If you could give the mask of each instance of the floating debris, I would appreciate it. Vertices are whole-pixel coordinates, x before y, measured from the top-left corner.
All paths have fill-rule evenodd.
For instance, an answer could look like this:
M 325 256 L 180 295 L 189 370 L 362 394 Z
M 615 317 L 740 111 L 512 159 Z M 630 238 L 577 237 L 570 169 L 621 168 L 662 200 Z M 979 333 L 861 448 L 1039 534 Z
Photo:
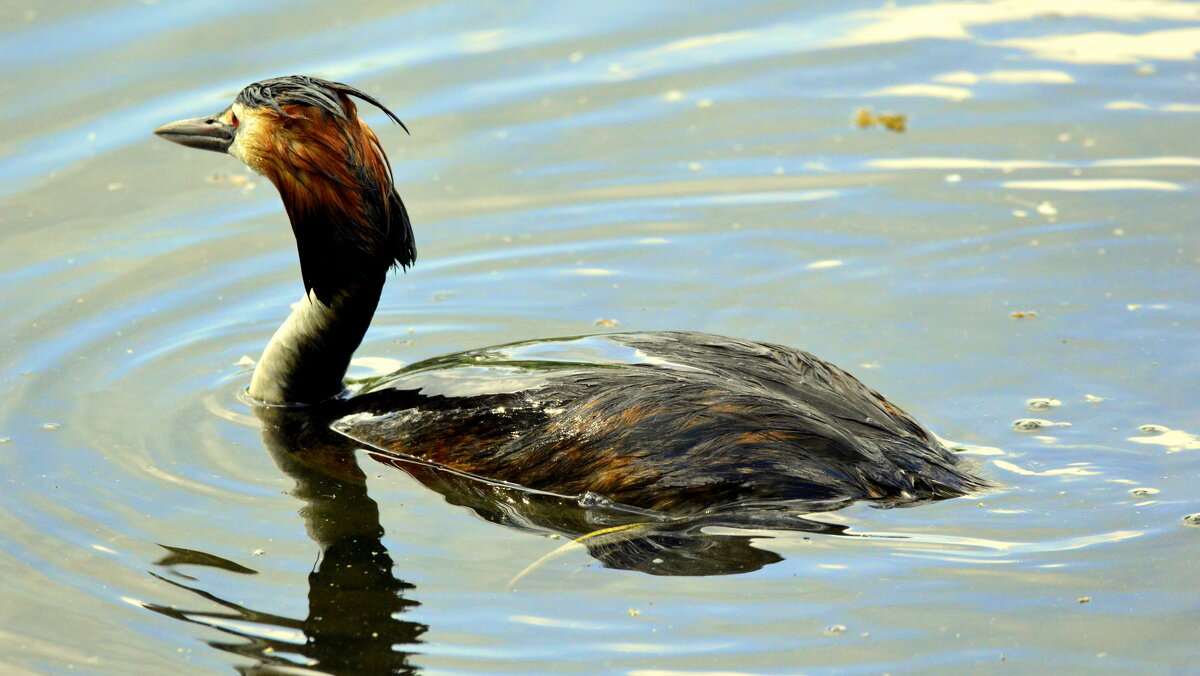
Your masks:
M 1158 494 L 1161 490 L 1147 487 L 1138 487 L 1128 491 L 1129 495 L 1135 497 L 1146 497 L 1152 495 Z
M 1090 602 L 1091 601 L 1091 597 L 1087 596 L 1082 596 L 1077 599 L 1077 602 L 1081 604 L 1085 604 Z
M 844 634 L 848 628 L 844 625 L 833 625 L 828 627 L 824 630 L 824 634 L 828 636 L 834 636 Z
M 855 124 L 860 128 L 869 128 L 877 124 L 890 131 L 900 133 L 906 131 L 908 116 L 904 114 L 874 113 L 870 108 L 864 107 L 857 110 L 855 116 Z
M 257 362 L 253 358 L 247 355 L 242 355 L 234 365 L 243 368 L 253 368 Z
M 1200 527 L 1200 513 L 1196 513 L 1187 515 L 1182 518 L 1182 524 L 1189 527 Z
M 1051 397 L 1047 397 L 1045 398 L 1031 398 L 1026 401 L 1026 406 L 1032 410 L 1043 410 L 1061 406 L 1061 401 Z
M 1017 431 L 1025 433 L 1034 432 L 1049 428 L 1060 427 L 1068 427 L 1072 424 L 1068 422 L 1054 422 L 1042 419 L 1019 419 L 1012 422 L 1012 427 Z
M 1017 311 L 1010 313 L 1010 317 L 1018 319 L 1031 318 L 1036 318 L 1039 314 L 1035 311 L 1029 310 L 1027 311 Z
M 907 115 L 901 114 L 880 114 L 876 117 L 882 125 L 890 131 L 901 133 L 907 130 Z
M 1105 401 L 1105 398 L 1089 394 L 1085 394 L 1083 400 L 1088 403 L 1099 403 Z
M 48 422 L 41 425 L 41 429 L 46 430 L 56 430 L 62 427 L 61 423 L 52 422 Z
M 641 611 L 637 609 L 631 608 L 629 608 L 627 612 L 628 612 L 629 616 L 634 617 L 635 617 L 641 614 Z
M 601 318 L 597 319 L 593 322 L 595 326 L 599 327 L 610 328 L 619 326 L 619 321 L 615 319 L 609 318 Z

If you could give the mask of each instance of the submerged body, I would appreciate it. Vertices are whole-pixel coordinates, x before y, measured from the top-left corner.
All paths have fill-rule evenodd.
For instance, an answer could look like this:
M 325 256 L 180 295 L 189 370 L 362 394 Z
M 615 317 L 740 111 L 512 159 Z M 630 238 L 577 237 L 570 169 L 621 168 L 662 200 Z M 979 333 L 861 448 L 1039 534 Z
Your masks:
M 295 75 L 250 84 L 222 114 L 164 125 L 155 133 L 184 145 L 230 153 L 273 181 L 283 197 L 297 241 L 306 293 L 269 343 L 255 371 L 248 393 L 266 404 L 326 404 L 338 413 L 335 430 L 370 447 L 410 456 L 470 474 L 564 495 L 598 494 L 620 503 L 663 511 L 690 512 L 733 503 L 799 501 L 824 510 L 865 498 L 889 506 L 958 496 L 982 486 L 929 431 L 848 373 L 807 353 L 780 346 L 695 333 L 616 334 L 467 352 L 416 364 L 367 385 L 349 399 L 341 399 L 345 371 L 372 318 L 390 266 L 413 264 L 416 253 L 407 214 L 394 188 L 387 160 L 373 132 L 357 118 L 352 96 L 379 103 L 350 86 Z

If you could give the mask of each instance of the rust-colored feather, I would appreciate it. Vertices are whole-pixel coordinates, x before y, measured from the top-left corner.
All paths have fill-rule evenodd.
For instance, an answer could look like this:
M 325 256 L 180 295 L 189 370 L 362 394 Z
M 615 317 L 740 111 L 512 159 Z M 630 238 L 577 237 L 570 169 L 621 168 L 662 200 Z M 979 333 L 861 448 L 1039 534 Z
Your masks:
M 302 105 L 283 105 L 277 110 L 267 107 L 255 109 L 253 131 L 242 140 L 255 160 L 255 167 L 277 186 L 290 218 L 297 241 L 305 284 L 324 301 L 336 291 L 337 280 L 381 274 L 394 264 L 408 266 L 415 258 L 411 229 L 405 208 L 395 190 L 390 165 L 376 134 L 358 118 L 355 104 L 347 95 L 338 93 L 343 115 L 334 115 L 323 109 Z

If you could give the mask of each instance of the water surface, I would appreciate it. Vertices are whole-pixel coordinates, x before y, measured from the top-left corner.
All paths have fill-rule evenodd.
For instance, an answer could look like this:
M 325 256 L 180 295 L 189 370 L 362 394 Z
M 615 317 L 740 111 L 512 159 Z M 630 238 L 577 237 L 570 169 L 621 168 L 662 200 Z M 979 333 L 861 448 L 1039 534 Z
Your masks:
M 1196 233 L 1199 5 L 1185 1 L 999 2 L 987 3 L 503 3 L 59 2 L 11 6 L 0 18 L 0 306 L 3 406 L 0 410 L 0 668 L 7 673 L 417 672 L 436 673 L 1187 673 L 1196 668 L 1200 602 L 1193 581 L 1200 532 L 1183 521 L 1200 510 L 1197 494 L 1200 241 Z M 380 97 L 408 123 L 412 138 L 372 111 L 416 227 L 421 260 L 391 280 L 355 371 L 361 377 L 460 349 L 618 328 L 704 330 L 803 347 L 848 368 L 948 439 L 972 445 L 973 460 L 1002 488 L 980 497 L 893 511 L 862 505 L 814 517 L 824 526 L 789 531 L 728 524 L 705 529 L 703 562 L 736 560 L 736 567 L 654 570 L 610 556 L 612 541 L 562 548 L 580 530 L 623 523 L 515 494 L 508 522 L 447 499 L 424 469 L 384 465 L 359 452 L 287 453 L 314 431 L 288 423 L 275 435 L 240 397 L 252 360 L 302 290 L 291 237 L 274 189 L 230 158 L 185 150 L 150 137 L 158 123 L 220 110 L 246 82 L 296 72 L 344 80 Z M 857 109 L 908 116 L 904 133 L 855 126 Z M 564 511 L 577 520 L 557 531 L 531 516 Z M 1054 424 L 1020 432 L 1021 418 Z M 1058 404 L 1030 410 L 1033 397 Z

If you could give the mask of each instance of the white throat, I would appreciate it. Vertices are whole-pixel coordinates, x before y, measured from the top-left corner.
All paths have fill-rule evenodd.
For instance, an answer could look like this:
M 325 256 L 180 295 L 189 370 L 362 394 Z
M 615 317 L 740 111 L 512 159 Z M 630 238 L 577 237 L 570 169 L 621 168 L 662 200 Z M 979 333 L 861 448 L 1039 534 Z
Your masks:
M 382 282 L 378 288 L 341 292 L 334 296 L 327 305 L 319 300 L 311 290 L 293 306 L 291 313 L 270 339 L 255 369 L 248 392 L 251 397 L 266 403 L 316 403 L 339 395 L 343 390 L 342 381 L 354 351 L 360 343 L 369 325 L 379 298 Z

